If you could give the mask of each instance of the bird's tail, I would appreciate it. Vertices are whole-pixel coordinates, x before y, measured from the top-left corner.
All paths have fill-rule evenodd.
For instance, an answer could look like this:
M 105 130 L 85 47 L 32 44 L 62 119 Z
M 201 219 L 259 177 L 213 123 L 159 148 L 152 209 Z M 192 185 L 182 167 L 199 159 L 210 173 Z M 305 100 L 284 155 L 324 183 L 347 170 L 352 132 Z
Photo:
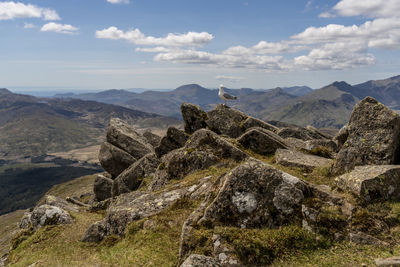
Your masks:
M 233 99 L 236 100 L 239 98 L 236 96 L 235 95 Z

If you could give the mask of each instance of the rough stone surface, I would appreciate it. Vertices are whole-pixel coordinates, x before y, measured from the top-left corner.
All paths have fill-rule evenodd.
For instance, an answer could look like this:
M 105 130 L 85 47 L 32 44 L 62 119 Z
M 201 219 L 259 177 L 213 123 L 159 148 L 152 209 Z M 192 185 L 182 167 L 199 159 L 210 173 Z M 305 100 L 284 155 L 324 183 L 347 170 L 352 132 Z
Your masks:
M 288 137 L 300 139 L 305 141 L 315 139 L 322 139 L 326 138 L 327 135 L 324 134 L 315 128 L 310 126 L 307 127 L 309 128 L 295 127 L 289 127 L 281 128 L 277 133 L 280 137 L 285 138 L 290 138 Z
M 251 158 L 225 175 L 223 184 L 216 197 L 209 206 L 205 209 L 203 217 L 199 220 L 199 224 L 210 225 L 218 224 L 241 227 L 268 227 L 272 228 L 277 227 L 301 215 L 301 201 L 310 194 L 309 187 L 299 179 L 286 173 L 280 171 L 267 164 L 255 159 Z
M 52 195 L 46 195 L 44 198 L 43 204 L 47 204 L 48 205 L 57 207 L 62 209 L 65 210 L 73 212 L 79 212 L 79 208 L 78 206 L 68 202 L 68 201 L 65 200 Z
M 284 140 L 287 145 L 295 149 L 300 150 L 305 150 L 306 148 L 306 142 L 300 139 L 289 137 L 290 138 L 285 138 Z
M 400 116 L 371 97 L 366 97 L 354 107 L 348 126 L 349 135 L 345 143 L 338 153 L 333 169 L 334 173 L 342 173 L 352 170 L 355 166 L 364 165 L 376 165 L 399 164 L 400 120 Z
M 350 241 L 356 244 L 361 245 L 370 245 L 381 246 L 385 246 L 390 245 L 387 243 L 382 241 L 375 237 L 362 232 L 358 232 L 354 233 L 350 233 L 349 235 Z
M 348 125 L 344 125 L 339 131 L 333 139 L 337 144 L 339 150 L 342 147 L 347 140 L 349 134 L 348 129 Z
M 118 175 L 136 161 L 136 159 L 128 153 L 121 149 L 105 141 L 101 146 L 99 154 L 99 160 L 101 165 L 107 172 L 111 174 L 113 178 L 117 177 Z
M 31 228 L 36 230 L 46 225 L 50 225 L 69 224 L 73 222 L 73 220 L 69 213 L 61 208 L 45 204 L 35 208 L 32 212 L 26 212 L 23 217 L 20 223 L 19 227 L 23 229 L 27 229 Z
M 108 178 L 101 174 L 98 174 L 94 182 L 93 190 L 97 201 L 102 201 L 112 196 L 111 192 L 113 181 L 112 179 Z
M 131 155 L 136 159 L 139 159 L 145 155 L 154 151 L 153 147 L 151 146 L 145 138 L 138 133 L 128 124 L 122 120 L 117 118 L 112 118 L 108 126 L 107 133 L 107 142 L 127 152 Z
M 334 137 L 332 136 L 331 136 L 310 125 L 309 125 L 304 128 L 308 131 L 308 135 L 312 137 L 312 138 L 319 139 L 331 139 Z
M 164 155 L 173 150 L 180 148 L 184 146 L 188 137 L 184 132 L 174 127 L 169 127 L 167 131 L 167 135 L 162 138 L 159 146 L 155 148 L 156 156 L 160 157 Z
M 150 144 L 155 148 L 155 147 L 159 146 L 160 142 L 161 142 L 161 138 L 160 136 L 155 134 L 150 131 L 147 131 L 143 133 L 143 136 L 148 142 Z
M 259 127 L 273 132 L 276 133 L 279 131 L 279 128 L 261 120 L 257 119 L 253 117 L 248 117 L 247 119 L 242 122 L 241 126 L 245 131 L 251 128 L 255 127 Z
M 297 151 L 284 149 L 278 149 L 275 154 L 276 163 L 284 166 L 291 167 L 297 167 L 302 169 L 306 171 L 311 171 L 317 167 L 329 166 L 334 162 L 329 159 L 317 156 L 305 154 Z
M 335 181 L 338 187 L 351 192 L 359 197 L 364 201 L 381 200 L 400 200 L 400 165 L 368 165 L 364 166 L 358 166 L 352 171 L 336 178 Z
M 338 148 L 337 144 L 333 141 L 328 139 L 315 139 L 311 140 L 305 141 L 305 149 L 310 151 L 316 149 L 320 147 L 329 149 L 332 152 L 338 152 Z
M 236 140 L 243 146 L 252 150 L 257 153 L 266 155 L 269 154 L 273 154 L 277 149 L 282 148 L 288 148 L 288 146 L 282 138 L 276 134 L 270 131 L 266 130 L 262 128 L 257 127 L 250 129 Z
M 130 192 L 136 190 L 140 185 L 143 179 L 144 178 L 153 174 L 160 163 L 160 161 L 154 153 L 150 153 L 131 165 L 131 166 L 121 173 L 114 181 L 112 185 L 112 196 L 116 196 L 121 194 Z
M 375 262 L 377 266 L 397 267 L 400 267 L 400 257 L 398 256 L 393 256 L 395 257 L 391 257 L 383 259 L 376 259 Z
M 241 124 L 248 116 L 240 111 L 226 106 L 222 104 L 218 104 L 213 111 L 208 112 L 208 119 L 206 122 L 210 130 L 214 131 L 218 134 L 222 134 L 234 138 L 236 138 L 241 135 L 245 131 L 241 128 Z
M 203 255 L 196 254 L 192 254 L 182 263 L 181 267 L 217 267 L 221 266 L 214 258 L 205 256 Z
M 207 117 L 207 113 L 205 112 L 197 105 L 192 104 L 188 103 L 182 103 L 181 108 L 182 115 L 184 122 L 184 128 L 186 133 L 191 134 L 200 129 L 208 127 L 207 126 L 206 121 Z

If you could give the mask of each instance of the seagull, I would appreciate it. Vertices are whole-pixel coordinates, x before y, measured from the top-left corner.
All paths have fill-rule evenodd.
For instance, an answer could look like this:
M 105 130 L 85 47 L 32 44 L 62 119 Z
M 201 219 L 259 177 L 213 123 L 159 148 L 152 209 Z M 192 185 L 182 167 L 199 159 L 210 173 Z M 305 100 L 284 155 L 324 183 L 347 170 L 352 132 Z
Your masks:
M 223 100 L 226 103 L 223 105 L 227 106 L 226 105 L 227 100 L 236 100 L 237 98 L 237 97 L 224 92 L 223 88 L 225 87 L 221 84 L 219 88 L 219 92 L 218 94 L 219 98 Z

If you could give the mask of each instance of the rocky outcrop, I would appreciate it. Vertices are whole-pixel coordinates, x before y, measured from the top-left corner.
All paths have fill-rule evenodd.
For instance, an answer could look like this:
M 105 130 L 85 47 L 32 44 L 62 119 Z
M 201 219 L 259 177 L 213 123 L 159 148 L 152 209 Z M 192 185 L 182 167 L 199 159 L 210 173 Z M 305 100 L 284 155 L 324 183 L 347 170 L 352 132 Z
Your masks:
M 202 110 L 198 105 L 196 105 L 189 103 L 182 103 L 181 108 L 182 115 L 184 122 L 184 128 L 186 133 L 191 134 L 200 129 L 208 127 L 207 126 L 206 121 L 208 117 L 207 118 L 207 113 Z
M 241 128 L 246 131 L 251 128 L 255 127 L 259 127 L 273 132 L 276 133 L 279 131 L 279 128 L 261 120 L 257 119 L 253 117 L 249 117 L 240 124 Z
M 352 170 L 355 166 L 364 165 L 376 165 L 395 164 L 399 163 L 400 158 L 399 144 L 400 146 L 400 116 L 371 97 L 367 97 L 356 105 L 352 112 L 348 126 L 348 139 L 338 153 L 333 169 L 334 173 L 342 173 Z
M 182 264 L 180 267 L 219 267 L 221 266 L 214 258 L 205 256 L 203 255 L 195 254 L 191 254 Z
M 58 207 L 45 204 L 35 208 L 32 212 L 26 212 L 23 217 L 20 223 L 19 227 L 22 229 L 30 229 L 37 230 L 42 227 L 48 225 L 71 224 L 73 220 L 69 213 L 62 209 Z
M 147 142 L 153 146 L 154 148 L 160 145 L 161 139 L 161 137 L 160 136 L 155 134 L 148 130 L 143 133 L 143 137 L 147 140 Z
M 184 146 L 188 137 L 184 132 L 174 127 L 169 127 L 167 131 L 167 135 L 162 138 L 159 146 L 155 148 L 156 156 L 161 157 L 171 151 L 180 148 Z
M 123 150 L 128 153 L 136 159 L 139 159 L 145 155 L 149 153 L 154 152 L 153 148 L 148 142 L 145 138 L 135 131 L 132 127 L 122 120 L 117 118 L 111 118 L 107 131 L 107 142 Z
M 366 202 L 377 200 L 400 200 L 400 165 L 367 165 L 365 166 L 358 166 L 352 171 L 336 178 L 335 181 L 338 187 L 351 192 L 357 196 L 362 200 Z
M 95 195 L 96 201 L 102 201 L 112 196 L 111 191 L 113 183 L 113 180 L 104 176 L 103 174 L 98 174 L 95 180 L 93 190 Z
M 344 144 L 347 140 L 349 134 L 348 130 L 348 126 L 346 125 L 344 125 L 339 131 L 333 139 L 333 141 L 337 143 L 338 149 L 340 149 Z
M 398 256 L 395 256 L 391 257 L 383 259 L 377 259 L 375 260 L 375 264 L 378 266 L 397 267 L 399 267 L 400 265 L 400 257 Z
M 304 141 L 315 139 L 329 139 L 329 137 L 315 128 L 310 126 L 307 126 L 307 128 L 297 127 L 285 127 L 280 129 L 277 133 L 280 137 L 285 138 L 295 138 L 300 139 Z
M 136 161 L 136 160 L 133 156 L 121 149 L 105 141 L 101 146 L 99 154 L 99 160 L 101 165 L 107 172 L 111 174 L 113 178 L 117 177 L 118 175 Z
M 268 130 L 261 128 L 258 127 L 250 129 L 236 140 L 244 147 L 250 149 L 255 152 L 264 155 L 273 154 L 277 149 L 282 148 L 288 148 L 288 146 L 282 138 L 276 134 Z
M 330 166 L 333 162 L 332 160 L 317 156 L 305 154 L 297 151 L 284 149 L 278 149 L 275 154 L 276 163 L 277 163 L 283 166 L 300 168 L 305 171 L 309 172 L 313 171 L 316 167 Z
M 218 104 L 213 111 L 208 112 L 208 118 L 206 122 L 208 126 L 208 128 L 218 134 L 226 135 L 230 137 L 235 138 L 239 137 L 245 131 L 241 127 L 241 123 L 249 116 L 235 109 L 229 107 L 222 104 Z
M 330 150 L 331 154 L 338 152 L 338 148 L 337 144 L 333 141 L 328 139 L 315 139 L 311 140 L 305 141 L 305 145 L 304 149 L 309 151 L 313 151 L 324 149 Z
M 160 161 L 153 152 L 143 157 L 139 160 L 133 164 L 119 175 L 114 181 L 112 185 L 112 196 L 117 196 L 123 193 L 127 193 L 138 189 L 144 178 L 153 174 L 160 163 Z

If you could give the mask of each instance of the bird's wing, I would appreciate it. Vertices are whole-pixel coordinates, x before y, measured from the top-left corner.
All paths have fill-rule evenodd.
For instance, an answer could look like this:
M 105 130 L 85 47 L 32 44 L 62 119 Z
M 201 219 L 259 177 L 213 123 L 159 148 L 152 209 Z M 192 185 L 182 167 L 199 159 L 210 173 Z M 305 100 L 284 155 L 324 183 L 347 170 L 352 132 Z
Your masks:
M 227 99 L 233 100 L 238 98 L 235 96 L 233 96 L 227 93 L 224 93 L 223 96 Z

